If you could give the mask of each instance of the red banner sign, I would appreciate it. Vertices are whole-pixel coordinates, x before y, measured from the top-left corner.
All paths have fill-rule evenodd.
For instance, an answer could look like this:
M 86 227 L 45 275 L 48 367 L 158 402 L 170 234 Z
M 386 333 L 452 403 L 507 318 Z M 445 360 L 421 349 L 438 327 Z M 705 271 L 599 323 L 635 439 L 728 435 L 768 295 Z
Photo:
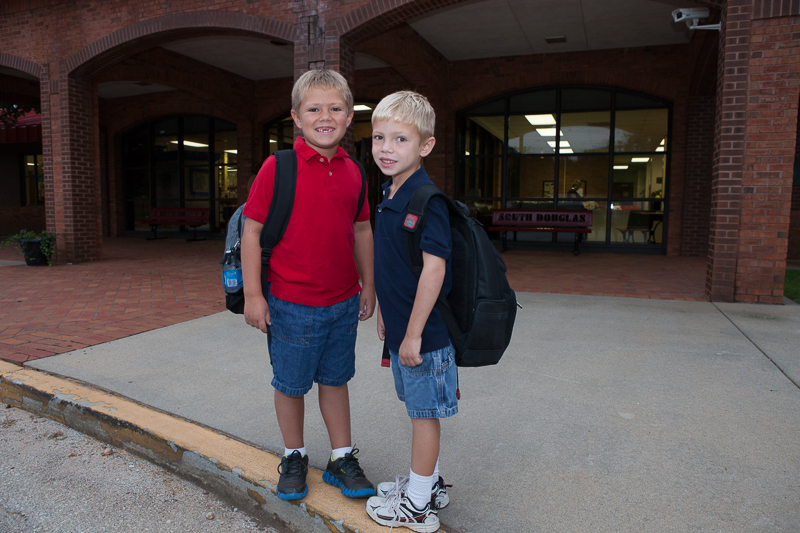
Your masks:
M 492 224 L 496 226 L 502 226 L 557 227 L 587 227 L 592 225 L 592 211 L 588 210 L 531 210 L 509 209 L 494 209 L 492 217 Z

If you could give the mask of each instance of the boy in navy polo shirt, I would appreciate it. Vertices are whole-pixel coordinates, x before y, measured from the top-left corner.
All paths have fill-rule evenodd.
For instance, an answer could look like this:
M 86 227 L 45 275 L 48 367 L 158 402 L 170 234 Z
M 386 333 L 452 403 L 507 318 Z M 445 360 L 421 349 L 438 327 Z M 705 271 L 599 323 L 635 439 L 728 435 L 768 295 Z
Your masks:
M 442 288 L 448 294 L 451 286 L 450 261 L 451 241 L 447 206 L 442 199 L 433 198 L 428 205 L 426 223 L 420 236 L 424 267 L 418 280 L 409 263 L 403 226 L 409 201 L 418 187 L 431 182 L 420 161 L 431 152 L 435 143 L 434 133 L 435 113 L 425 96 L 409 91 L 402 91 L 385 97 L 373 111 L 373 158 L 384 174 L 392 178 L 383 185 L 383 200 L 377 207 L 375 234 L 375 274 L 378 299 L 378 337 L 385 341 L 389 350 L 396 391 L 412 421 L 412 458 L 409 476 L 378 485 L 378 495 L 367 500 L 367 513 L 379 524 L 392 527 L 405 527 L 420 532 L 433 532 L 439 529 L 438 510 L 450 502 L 444 483 L 438 472 L 440 433 L 440 419 L 457 414 L 455 352 L 446 326 L 435 304 Z
M 333 448 L 323 479 L 350 497 L 367 497 L 375 494 L 375 488 L 364 475 L 352 446 L 348 383 L 355 373 L 355 346 L 358 321 L 368 319 L 374 312 L 373 245 L 368 203 L 357 213 L 362 181 L 358 167 L 338 145 L 353 117 L 353 99 L 345 79 L 338 73 L 328 70 L 312 70 L 302 75 L 295 84 L 292 94 L 292 117 L 304 136 L 293 143 L 297 154 L 297 182 L 293 211 L 283 238 L 273 249 L 269 265 L 269 300 L 262 295 L 260 234 L 272 200 L 275 174 L 275 157 L 268 157 L 261 169 L 251 190 L 243 213 L 247 217 L 242 238 L 242 263 L 245 288 L 245 319 L 248 324 L 266 333 L 273 372 L 274 404 L 285 447 L 285 453 L 278 469 L 280 476 L 276 493 L 282 500 L 302 499 L 308 492 L 306 481 L 308 462 L 304 440 L 304 396 L 316 381 L 319 391 L 319 405 Z

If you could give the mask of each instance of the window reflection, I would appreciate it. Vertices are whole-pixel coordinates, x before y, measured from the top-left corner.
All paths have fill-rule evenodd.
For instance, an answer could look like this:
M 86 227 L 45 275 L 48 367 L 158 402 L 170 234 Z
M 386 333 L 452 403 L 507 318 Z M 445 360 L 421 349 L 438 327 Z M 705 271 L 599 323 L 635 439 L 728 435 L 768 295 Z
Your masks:
M 559 198 L 564 200 L 575 201 L 575 194 L 569 191 L 575 191 L 583 199 L 607 197 L 608 171 L 609 158 L 605 156 L 586 156 L 573 155 L 560 157 L 559 170 Z M 578 185 L 574 190 L 573 185 Z
M 508 169 L 508 191 L 507 195 L 509 200 L 520 198 L 548 198 L 552 199 L 554 194 L 553 173 L 555 166 L 555 157 L 551 156 L 539 156 L 541 157 L 509 158 Z
M 45 200 L 44 195 L 43 157 L 40 153 L 35 155 L 26 155 L 22 157 L 23 173 L 23 178 L 24 206 L 44 205 Z
M 501 185 L 502 159 L 498 157 L 484 158 L 471 157 L 467 158 L 462 158 L 462 167 L 464 170 L 461 186 L 465 192 L 465 198 L 485 198 L 500 197 L 501 193 Z
M 612 198 L 621 201 L 631 200 L 635 198 L 663 198 L 664 178 L 666 171 L 666 156 L 659 154 L 614 156 Z
M 555 138 L 555 117 L 551 114 L 540 114 L 536 115 L 514 116 L 509 117 L 509 133 L 508 150 L 509 154 L 555 154 L 555 146 L 553 142 Z
M 292 149 L 294 140 L 293 131 L 293 121 L 290 115 L 272 124 L 267 126 L 267 134 L 265 137 L 264 160 L 279 150 L 288 149 Z
M 650 110 L 620 111 L 616 112 L 615 127 L 615 152 L 664 152 L 666 148 L 666 142 L 668 131 L 668 111 L 664 109 L 648 109 Z
M 504 135 L 505 120 L 503 116 L 497 117 L 474 117 L 466 120 L 466 125 L 464 135 L 464 143 L 462 155 L 500 155 L 502 152 L 502 146 Z
M 580 153 L 607 152 L 610 140 L 610 111 L 599 111 L 597 112 L 563 113 L 561 123 L 561 153 Z
M 611 242 L 626 244 L 661 244 L 663 240 L 663 227 L 664 213 L 660 209 L 661 201 L 648 202 L 614 203 L 611 210 L 612 216 L 612 223 Z

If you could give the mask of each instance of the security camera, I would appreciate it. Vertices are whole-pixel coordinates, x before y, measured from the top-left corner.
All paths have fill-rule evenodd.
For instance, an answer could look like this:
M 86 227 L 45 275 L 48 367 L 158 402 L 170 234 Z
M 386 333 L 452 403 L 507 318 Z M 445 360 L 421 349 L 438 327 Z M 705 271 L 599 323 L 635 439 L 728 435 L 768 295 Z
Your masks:
M 685 21 L 688 28 L 691 29 L 699 29 L 720 30 L 720 24 L 706 25 L 699 25 L 699 20 L 708 18 L 710 14 L 709 9 L 705 8 L 681 8 L 673 11 L 672 15 L 674 22 Z
M 674 22 L 688 21 L 692 19 L 704 19 L 709 17 L 709 9 L 705 8 L 681 8 L 673 11 L 672 15 Z

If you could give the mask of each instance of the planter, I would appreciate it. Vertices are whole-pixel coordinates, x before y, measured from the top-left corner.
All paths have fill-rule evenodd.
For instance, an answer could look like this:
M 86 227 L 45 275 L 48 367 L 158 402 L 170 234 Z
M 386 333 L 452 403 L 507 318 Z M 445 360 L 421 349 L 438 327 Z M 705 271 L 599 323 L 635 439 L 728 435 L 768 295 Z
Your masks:
M 47 259 L 41 250 L 41 244 L 39 240 L 19 240 L 20 244 L 22 248 L 25 261 L 28 266 L 45 266 L 48 264 Z

